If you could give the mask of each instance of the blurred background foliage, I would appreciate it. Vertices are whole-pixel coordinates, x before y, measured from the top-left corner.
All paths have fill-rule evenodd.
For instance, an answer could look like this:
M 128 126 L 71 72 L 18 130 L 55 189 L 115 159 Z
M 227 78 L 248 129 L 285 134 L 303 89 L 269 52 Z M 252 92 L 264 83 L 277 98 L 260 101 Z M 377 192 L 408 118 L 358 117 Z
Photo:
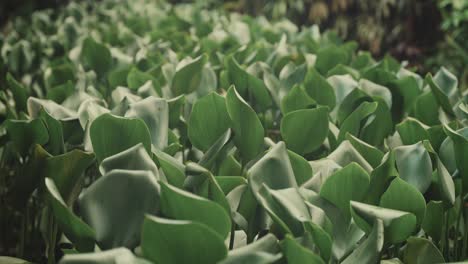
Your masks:
M 400 60 L 408 61 L 410 67 L 421 73 L 436 70 L 441 64 L 456 73 L 460 80 L 462 89 L 467 89 L 468 82 L 468 0 L 254 0 L 166 0 L 174 4 L 194 2 L 205 8 L 220 8 L 229 11 L 244 13 L 254 16 L 264 16 L 269 19 L 274 20 L 288 18 L 299 26 L 314 24 L 319 25 L 321 30 L 335 30 L 342 39 L 358 41 L 361 49 L 369 50 L 374 56 L 379 57 L 389 54 Z M 24 16 L 36 9 L 57 7 L 69 1 L 51 0 L 34 1 L 30 0 L 1 0 L 0 5 L 0 23 L 4 24 L 12 18 L 19 15 Z

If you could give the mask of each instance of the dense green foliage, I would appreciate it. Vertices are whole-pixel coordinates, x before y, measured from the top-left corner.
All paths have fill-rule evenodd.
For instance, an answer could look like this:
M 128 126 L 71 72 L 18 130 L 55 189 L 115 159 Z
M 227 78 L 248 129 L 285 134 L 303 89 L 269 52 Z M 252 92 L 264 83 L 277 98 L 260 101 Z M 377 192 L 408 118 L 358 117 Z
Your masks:
M 436 263 L 466 260 L 468 251 L 468 163 L 467 94 L 460 92 L 457 78 L 443 67 L 435 74 L 423 77 L 406 69 L 401 63 L 389 57 L 376 62 L 368 52 L 358 51 L 356 42 L 344 42 L 331 32 L 321 34 L 316 26 L 300 29 L 288 20 L 275 21 L 201 9 L 195 4 L 172 6 L 147 0 L 121 1 L 105 0 L 98 3 L 72 3 L 52 16 L 37 11 L 28 19 L 16 19 L 14 29 L 1 40 L 1 70 L 6 75 L 0 82 L 0 143 L 1 253 L 38 262 L 59 263 L 417 263 Z M 8 257 L 0 257 L 0 261 L 15 261 Z
M 460 81 L 460 86 L 463 90 L 468 88 L 468 21 L 468 1 L 460 0 L 441 0 L 439 3 L 439 7 L 443 17 L 442 25 L 441 26 L 445 33 L 445 39 L 438 44 L 437 52 L 426 61 L 429 67 L 437 67 L 438 64 L 443 64 L 458 76 Z

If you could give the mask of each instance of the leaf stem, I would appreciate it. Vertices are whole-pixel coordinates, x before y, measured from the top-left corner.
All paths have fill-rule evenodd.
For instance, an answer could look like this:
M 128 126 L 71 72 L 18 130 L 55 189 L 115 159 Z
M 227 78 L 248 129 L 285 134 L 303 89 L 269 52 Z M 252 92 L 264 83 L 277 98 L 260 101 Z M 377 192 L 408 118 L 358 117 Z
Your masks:
M 230 238 L 229 249 L 230 250 L 232 250 L 234 246 L 235 236 L 236 224 L 233 223 L 231 230 Z
M 460 210 L 457 216 L 457 220 L 455 228 L 454 249 L 455 253 L 455 258 L 458 259 L 459 257 L 459 247 L 461 246 L 458 239 L 458 231 L 460 224 L 461 219 L 463 214 L 463 202 L 461 202 Z
M 18 252 L 18 256 L 22 258 L 24 258 L 24 253 L 26 236 L 27 222 L 26 215 L 27 217 L 27 206 L 28 208 L 27 204 L 25 208 L 23 211 L 21 219 L 21 225 L 20 240 Z
M 461 214 L 466 213 L 464 214 L 465 226 L 465 234 L 463 237 L 462 252 L 460 260 L 464 260 L 467 256 L 468 246 L 468 213 L 463 212 L 466 211 L 468 211 L 468 203 L 464 205 L 463 200 L 462 203 L 462 212 L 459 213 Z
M 449 261 L 450 259 L 450 254 L 449 237 L 449 226 L 448 221 L 449 215 L 447 211 L 445 214 L 444 224 L 445 228 L 444 237 L 444 252 L 443 250 L 445 257 L 446 255 L 446 260 Z
M 48 257 L 48 264 L 55 264 L 55 248 L 57 233 L 57 226 L 55 222 L 53 217 L 52 212 L 49 212 L 49 241 L 47 259 Z

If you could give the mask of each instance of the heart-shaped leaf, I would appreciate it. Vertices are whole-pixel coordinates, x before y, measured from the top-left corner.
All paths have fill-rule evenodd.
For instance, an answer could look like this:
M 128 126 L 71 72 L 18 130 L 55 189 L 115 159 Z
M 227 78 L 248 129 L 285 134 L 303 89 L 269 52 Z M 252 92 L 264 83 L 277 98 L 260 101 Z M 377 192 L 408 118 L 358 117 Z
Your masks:
M 435 245 L 431 241 L 423 238 L 412 237 L 408 239 L 408 244 L 405 250 L 403 259 L 404 263 L 413 264 L 418 264 L 429 263 L 433 264 L 438 263 L 446 263 L 441 253 Z
M 366 171 L 356 163 L 353 162 L 330 176 L 321 187 L 319 195 L 329 201 L 339 208 L 345 217 L 349 220 L 351 215 L 350 208 L 350 201 L 361 201 L 364 199 L 368 189 L 370 180 Z
M 219 137 L 226 132 L 226 131 L 230 126 L 228 113 L 226 107 L 225 99 L 221 96 L 214 92 L 213 92 L 196 101 L 193 106 L 189 121 L 188 122 L 188 135 L 191 142 L 194 146 L 203 151 L 205 151 L 212 146 Z
M 103 114 L 94 120 L 90 128 L 90 137 L 96 157 L 99 163 L 106 158 L 128 149 L 141 142 L 149 154 L 151 152 L 151 137 L 148 128 L 142 120 L 134 118 L 126 118 L 120 117 L 110 114 Z
M 420 192 L 414 187 L 405 181 L 397 177 L 391 183 L 386 192 L 382 195 L 379 206 L 387 208 L 413 213 L 417 219 L 417 225 L 419 226 L 422 222 L 424 218 L 426 208 L 426 204 L 424 198 Z
M 241 96 L 245 98 L 249 93 L 253 97 L 248 99 L 249 103 L 253 101 L 258 105 L 261 110 L 265 110 L 267 108 L 272 104 L 271 97 L 268 92 L 268 90 L 263 81 L 245 71 L 240 66 L 233 56 L 229 56 L 226 62 L 226 66 L 228 73 L 229 78 L 231 82 L 238 90 Z
M 53 180 L 49 178 L 45 178 L 45 184 L 49 197 L 50 206 L 60 228 L 71 242 L 73 242 L 77 250 L 81 252 L 89 252 L 94 250 L 95 233 L 90 227 L 74 214 L 67 206 L 63 200 L 58 189 Z
M 380 252 L 382 251 L 384 242 L 384 226 L 382 220 L 377 219 L 375 222 L 372 231 L 369 235 L 367 239 L 363 242 L 354 250 L 352 254 L 347 257 L 342 263 L 345 264 L 350 264 L 359 262 L 360 263 L 366 263 L 368 264 L 375 263 L 379 260 L 380 256 Z
M 167 146 L 168 142 L 169 116 L 169 109 L 167 101 L 163 99 L 154 97 L 151 96 L 137 102 L 130 104 L 128 110 L 124 116 L 129 117 L 138 118 L 145 122 L 146 125 L 149 130 L 151 136 L 151 140 L 153 147 L 162 150 Z
M 159 206 L 159 186 L 152 172 L 146 171 L 114 170 L 103 176 L 96 181 L 87 189 L 83 193 L 79 200 L 80 210 L 86 223 L 87 223 L 96 231 L 96 239 L 100 248 L 107 249 L 123 246 L 131 248 L 138 246 L 140 230 L 145 213 L 156 213 Z
M 325 262 L 316 254 L 312 251 L 303 246 L 292 237 L 288 234 L 282 242 L 281 246 L 282 244 L 283 253 L 289 264 L 290 263 L 297 263 L 318 264 L 324 264 Z
M 328 107 L 320 107 L 315 109 L 304 109 L 291 112 L 284 116 L 281 122 L 281 134 L 288 147 L 299 154 L 304 154 L 309 153 L 317 149 L 321 145 L 328 135 Z
M 262 187 L 264 183 L 267 186 L 271 189 L 275 190 L 293 187 L 297 187 L 293 169 L 289 160 L 288 153 L 284 143 L 280 141 L 249 169 L 247 173 L 250 186 L 255 196 Z
M 416 188 L 422 193 L 426 191 L 431 183 L 432 171 L 432 163 L 429 155 L 422 142 L 411 145 L 405 146 L 401 146 L 394 149 L 397 167 L 401 178 Z
M 110 52 L 108 48 L 104 45 L 95 41 L 92 37 L 87 37 L 83 42 L 80 56 L 83 63 L 87 68 L 93 70 L 100 76 L 101 76 L 105 73 L 111 68 L 112 64 L 112 57 Z
M 207 226 L 201 223 L 183 220 L 170 220 L 146 215 L 141 233 L 142 239 L 141 243 L 143 255 L 147 258 L 158 263 L 216 263 L 226 257 L 227 251 L 222 238 L 219 234 Z
M 360 228 L 364 230 L 366 233 L 370 233 L 375 221 L 380 220 L 383 222 L 385 234 L 384 236 L 386 243 L 394 244 L 403 242 L 413 233 L 416 228 L 416 218 L 414 214 L 406 212 L 384 208 L 380 207 L 352 201 L 351 204 L 353 218 Z
M 169 185 L 161 182 L 161 198 L 160 202 L 161 212 L 164 216 L 174 219 L 181 220 L 188 220 L 205 224 L 205 225 L 210 227 L 219 234 L 222 238 L 226 238 L 231 229 L 230 217 L 223 208 L 216 203 Z
M 231 127 L 234 133 L 234 140 L 236 145 L 241 153 L 243 158 L 242 162 L 245 163 L 251 160 L 260 153 L 263 143 L 264 129 L 258 117 L 255 112 L 244 100 L 237 92 L 235 88 L 231 87 L 228 91 L 226 97 L 226 106 L 231 122 Z
M 204 66 L 208 59 L 208 55 L 201 55 L 185 65 L 179 69 L 177 69 L 175 74 L 173 78 L 171 89 L 176 96 L 183 94 L 188 94 L 193 92 L 199 87 L 202 77 L 202 71 Z

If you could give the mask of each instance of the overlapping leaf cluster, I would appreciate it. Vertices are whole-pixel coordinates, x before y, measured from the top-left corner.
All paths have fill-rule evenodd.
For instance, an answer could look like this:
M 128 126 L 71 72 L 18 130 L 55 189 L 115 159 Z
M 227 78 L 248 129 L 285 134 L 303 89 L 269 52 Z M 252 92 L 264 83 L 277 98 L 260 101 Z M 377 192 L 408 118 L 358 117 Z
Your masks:
M 106 1 L 93 4 L 72 3 L 52 17 L 47 11 L 35 13 L 30 20 L 17 20 L 13 31 L 4 38 L 1 50 L 3 71 L 9 71 L 1 94 L 2 136 L 2 170 L 11 172 L 2 175 L 6 183 L 5 212 L 24 211 L 32 201 L 36 201 L 33 223 L 40 223 L 49 263 L 54 263 L 57 252 L 64 252 L 61 263 L 377 263 L 436 263 L 465 259 L 468 251 L 467 244 L 468 142 L 466 95 L 460 94 L 456 77 L 445 69 L 422 78 L 391 58 L 375 61 L 368 53 L 359 51 L 353 42 L 343 43 L 331 33 L 320 34 L 316 27 L 298 29 L 287 20 L 271 23 L 263 19 L 203 10 L 194 5 L 171 6 L 150 1 Z

